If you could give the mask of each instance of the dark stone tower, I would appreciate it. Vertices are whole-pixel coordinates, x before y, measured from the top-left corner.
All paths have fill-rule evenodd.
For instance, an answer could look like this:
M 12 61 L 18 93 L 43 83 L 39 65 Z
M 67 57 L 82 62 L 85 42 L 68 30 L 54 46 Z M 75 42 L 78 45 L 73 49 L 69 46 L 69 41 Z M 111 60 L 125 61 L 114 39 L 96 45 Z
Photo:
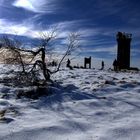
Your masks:
M 117 51 L 117 60 L 118 68 L 121 69 L 129 69 L 130 67 L 130 45 L 132 37 L 132 34 L 128 34 L 120 32 L 118 32 L 117 35 L 118 50 Z

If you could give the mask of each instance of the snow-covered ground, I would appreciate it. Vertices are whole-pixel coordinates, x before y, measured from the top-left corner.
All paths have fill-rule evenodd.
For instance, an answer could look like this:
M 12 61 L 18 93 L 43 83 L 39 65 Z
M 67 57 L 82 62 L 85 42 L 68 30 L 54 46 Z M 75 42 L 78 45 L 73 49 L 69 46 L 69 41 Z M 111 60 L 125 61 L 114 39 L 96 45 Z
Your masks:
M 15 99 L 15 94 L 16 88 L 14 87 L 12 88 L 2 84 L 0 86 L 0 110 L 8 109 L 7 110 L 4 117 L 5 119 L 0 119 L 0 140 L 140 140 L 140 73 L 132 72 L 122 72 L 118 73 L 110 71 L 88 70 L 80 69 L 70 70 L 72 71 L 66 69 L 57 73 L 53 77 L 55 80 L 55 86 L 51 88 L 52 95 L 48 96 L 41 97 L 37 100 L 25 99 L 26 98 L 19 99 Z

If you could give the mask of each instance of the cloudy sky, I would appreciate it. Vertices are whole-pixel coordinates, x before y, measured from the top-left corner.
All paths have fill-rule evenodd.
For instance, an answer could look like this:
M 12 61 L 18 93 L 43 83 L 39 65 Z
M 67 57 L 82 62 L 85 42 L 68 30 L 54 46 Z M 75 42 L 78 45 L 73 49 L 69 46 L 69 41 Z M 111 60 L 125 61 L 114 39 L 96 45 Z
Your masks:
M 116 56 L 117 44 L 115 35 L 119 31 L 130 33 L 132 33 L 133 37 L 131 45 L 131 66 L 140 66 L 140 4 L 139 0 L 92 0 L 0 0 L 0 34 L 16 34 L 22 37 L 24 36 L 28 38 L 37 38 L 37 32 L 43 31 L 48 31 L 52 27 L 57 25 L 60 38 L 62 39 L 57 49 L 61 52 L 61 45 L 64 44 L 66 35 L 70 32 L 79 32 L 81 35 L 81 45 L 80 56 L 85 57 L 92 56 L 93 61 L 99 62 L 104 59 L 106 64 L 111 66 L 113 60 Z

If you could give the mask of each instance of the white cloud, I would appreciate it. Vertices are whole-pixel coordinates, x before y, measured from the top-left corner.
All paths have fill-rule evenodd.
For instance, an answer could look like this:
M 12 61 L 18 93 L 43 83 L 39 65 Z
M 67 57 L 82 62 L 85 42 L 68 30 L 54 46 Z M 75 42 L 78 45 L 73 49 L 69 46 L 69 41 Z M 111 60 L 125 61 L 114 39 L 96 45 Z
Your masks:
M 28 9 L 26 10 L 36 11 L 34 5 L 33 7 L 32 1 L 26 0 L 20 0 L 16 1 L 13 5 L 17 7 L 20 7 Z
M 31 31 L 32 27 L 31 26 L 27 26 L 23 24 L 17 24 L 13 22 L 10 22 L 4 19 L 0 19 L 0 33 L 5 34 L 10 34 L 25 35 L 29 35 Z
M 4 19 L 0 19 L 0 33 L 3 34 L 13 34 L 26 36 L 34 38 L 39 38 L 39 34 L 40 32 L 49 33 L 50 31 L 50 29 L 49 29 L 44 30 L 46 29 L 42 30 L 44 31 L 36 29 L 34 25 L 32 24 L 28 24 L 25 22 L 18 24 L 14 22 L 10 22 L 10 21 Z
M 57 9 L 55 3 L 54 4 L 55 0 L 16 0 L 13 4 L 13 6 L 20 7 L 33 12 L 40 13 L 47 13 L 54 12 L 55 9 Z
M 40 33 L 45 33 L 43 34 L 49 35 L 55 26 L 49 26 L 43 29 L 39 29 L 33 24 L 29 23 L 25 21 L 25 22 L 19 24 L 14 22 L 10 22 L 9 20 L 4 19 L 0 19 L 0 33 L 3 34 L 13 34 L 26 36 L 34 38 L 38 38 L 40 37 Z M 60 38 L 64 38 L 71 32 L 69 31 L 68 31 L 59 30 L 55 32 L 58 32 L 58 37 Z

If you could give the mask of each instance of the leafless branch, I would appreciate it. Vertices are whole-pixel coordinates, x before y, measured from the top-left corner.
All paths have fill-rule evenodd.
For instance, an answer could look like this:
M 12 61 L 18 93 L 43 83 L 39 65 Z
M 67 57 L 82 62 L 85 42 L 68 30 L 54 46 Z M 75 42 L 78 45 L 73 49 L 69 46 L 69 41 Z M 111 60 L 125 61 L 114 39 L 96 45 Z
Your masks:
M 75 49 L 79 47 L 79 39 L 80 35 L 76 33 L 70 33 L 68 37 L 68 44 L 66 45 L 67 47 L 67 49 L 65 53 L 61 59 L 56 70 L 55 72 L 54 70 L 54 73 L 58 71 L 59 71 L 61 65 L 66 56 L 70 55 Z

